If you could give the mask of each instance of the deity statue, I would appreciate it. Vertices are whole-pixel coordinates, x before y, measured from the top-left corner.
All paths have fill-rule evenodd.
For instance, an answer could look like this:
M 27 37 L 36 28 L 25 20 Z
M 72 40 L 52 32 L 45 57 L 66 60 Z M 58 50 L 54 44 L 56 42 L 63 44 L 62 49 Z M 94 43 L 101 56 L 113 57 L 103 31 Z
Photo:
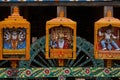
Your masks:
M 102 50 L 108 50 L 106 49 L 111 50 L 112 49 L 112 45 L 115 49 L 116 50 L 120 50 L 119 45 L 118 47 L 117 43 L 113 40 L 119 38 L 119 35 L 118 37 L 113 34 L 111 30 L 112 29 L 107 29 L 103 34 L 99 29 L 99 36 L 104 36 L 104 38 L 100 41 L 102 42 L 100 42 L 102 46 Z

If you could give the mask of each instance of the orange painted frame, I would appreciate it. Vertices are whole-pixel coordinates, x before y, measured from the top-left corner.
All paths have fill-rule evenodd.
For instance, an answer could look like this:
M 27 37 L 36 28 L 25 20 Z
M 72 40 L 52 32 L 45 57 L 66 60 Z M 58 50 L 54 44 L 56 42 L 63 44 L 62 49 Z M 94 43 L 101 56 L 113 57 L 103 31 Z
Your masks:
M 105 27 L 110 25 L 116 27 L 120 29 L 120 20 L 116 18 L 112 17 L 108 16 L 110 17 L 106 17 L 99 19 L 101 20 L 96 21 L 94 25 L 94 57 L 97 59 L 120 59 L 120 51 L 109 51 L 109 53 L 108 55 L 108 51 L 104 51 L 100 52 L 98 49 L 98 37 L 97 39 L 98 34 L 98 30 L 103 27 L 105 28 Z
M 76 22 L 71 20 L 72 19 L 70 19 L 63 17 L 59 17 L 55 18 L 46 22 L 46 59 L 76 59 Z M 73 31 L 73 37 L 74 35 L 73 40 L 73 57 L 69 57 L 71 55 L 68 55 L 68 57 L 65 55 L 67 57 L 57 57 L 60 55 L 50 57 L 49 54 L 50 56 L 49 49 L 49 30 L 54 27 L 58 26 L 59 28 L 60 25 L 71 28 Z M 60 50 L 62 50 L 60 49 L 55 49 L 59 51 Z M 61 51 L 65 50 L 66 49 L 61 49 L 63 50 Z M 69 50 L 68 49 L 68 51 L 69 51 Z
M 30 23 L 25 19 L 23 19 L 23 17 L 19 15 L 19 9 L 16 7 L 15 6 L 13 14 L 7 18 L 5 18 L 5 20 L 0 22 L 0 43 L 1 41 L 0 50 L 0 60 L 29 60 L 30 58 Z M 17 28 L 25 28 L 26 30 L 26 45 L 25 54 L 25 58 L 3 58 L 3 30 L 2 32 L 3 28 L 14 28 L 12 27 Z M 19 50 L 10 50 L 12 51 L 9 51 L 13 53 L 10 55 L 16 54 L 18 54 L 16 53 L 21 51 Z

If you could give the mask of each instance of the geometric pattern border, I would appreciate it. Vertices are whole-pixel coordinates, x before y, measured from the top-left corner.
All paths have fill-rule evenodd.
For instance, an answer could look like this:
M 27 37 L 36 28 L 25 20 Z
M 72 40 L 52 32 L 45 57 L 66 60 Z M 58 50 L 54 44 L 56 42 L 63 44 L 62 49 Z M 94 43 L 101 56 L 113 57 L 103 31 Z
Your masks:
M 105 0 L 0 0 L 0 2 L 36 2 L 40 1 L 38 2 L 46 1 L 44 2 L 50 1 L 57 2 L 58 1 L 62 2 L 69 1 L 107 1 Z
M 26 68 L 12 68 L 14 69 L 10 68 L 0 68 L 0 78 L 32 78 L 47 77 L 57 77 L 61 76 L 70 77 L 120 77 L 120 68 L 118 67 L 114 68 L 110 68 L 96 67 L 73 67 L 69 68 L 63 67 L 50 67 L 48 68 L 28 68 L 30 69 Z

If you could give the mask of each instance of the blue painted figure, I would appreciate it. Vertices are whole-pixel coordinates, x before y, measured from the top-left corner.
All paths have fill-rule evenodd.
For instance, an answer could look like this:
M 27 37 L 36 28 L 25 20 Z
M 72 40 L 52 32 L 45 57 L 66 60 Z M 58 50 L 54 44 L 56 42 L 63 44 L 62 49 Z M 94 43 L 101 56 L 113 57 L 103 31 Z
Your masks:
M 11 38 L 11 33 L 7 30 L 5 31 L 4 32 L 4 43 L 3 47 L 6 49 L 12 49 Z
M 51 38 L 50 43 L 50 47 L 53 48 L 57 48 L 57 44 L 55 39 L 52 40 Z
M 25 28 L 24 30 L 20 30 L 19 34 L 18 35 L 18 42 L 19 40 L 17 48 L 19 49 L 23 49 L 26 48 L 26 37 Z
M 25 29 L 20 29 L 16 30 L 10 29 L 4 29 L 3 33 L 4 31 L 4 43 L 3 48 L 6 49 L 25 49 L 26 47 L 26 36 Z
M 111 29 L 107 29 L 105 33 L 101 33 L 103 32 L 99 31 L 99 36 L 103 36 L 105 37 L 101 40 L 102 50 L 108 50 L 106 49 L 111 50 L 112 49 L 112 45 L 115 49 L 116 50 L 120 50 L 120 48 L 119 47 L 113 39 L 116 39 L 120 37 L 117 37 L 113 34 L 112 33 Z

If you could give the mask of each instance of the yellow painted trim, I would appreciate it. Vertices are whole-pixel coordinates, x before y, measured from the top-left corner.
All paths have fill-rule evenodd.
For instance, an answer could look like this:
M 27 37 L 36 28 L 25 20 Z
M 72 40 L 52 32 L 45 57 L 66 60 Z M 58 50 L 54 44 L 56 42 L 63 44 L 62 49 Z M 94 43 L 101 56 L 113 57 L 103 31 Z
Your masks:
M 14 54 L 12 55 L 17 54 L 25 54 L 25 49 L 14 50 L 4 49 L 3 49 L 3 55 L 10 55 Z
M 99 30 L 101 27 L 105 27 L 111 25 L 115 27 L 116 27 L 120 28 L 120 20 L 119 20 L 115 18 L 110 17 L 106 17 L 104 18 L 103 18 L 99 20 L 94 23 L 94 55 L 95 59 L 119 59 L 117 58 L 103 57 L 100 58 L 99 55 L 99 53 L 96 48 L 98 47 L 96 46 L 97 44 L 98 39 L 97 41 L 98 28 Z M 109 18 L 110 18 L 110 21 L 108 21 L 108 19 Z M 107 19 L 106 21 L 106 18 L 107 18 Z
M 74 37 L 73 42 L 73 57 L 71 58 L 65 58 L 68 59 L 76 59 L 76 22 L 68 19 L 69 18 L 65 18 L 63 16 L 64 20 L 62 21 L 58 19 L 62 19 L 63 18 L 57 17 L 59 18 L 54 18 L 58 20 L 53 21 L 53 19 L 46 22 L 46 59 L 52 59 L 54 58 L 50 56 L 49 45 L 49 30 L 54 27 L 59 27 L 61 25 L 65 27 L 69 27 L 69 28 L 73 29 L 73 39 Z M 66 19 L 70 22 L 66 22 L 68 21 L 64 22 L 65 19 Z M 62 58 L 57 58 L 60 59 Z M 59 49 L 58 50 L 59 52 Z
M 30 23 L 25 19 L 21 16 L 19 14 L 19 9 L 15 7 L 14 10 L 14 11 L 10 17 L 9 15 L 7 19 L 6 17 L 3 22 L 2 20 L 0 23 L 0 41 L 2 44 L 0 46 L 0 60 L 29 60 L 30 58 Z M 3 39 L 2 41 L 3 37 L 3 30 L 2 32 L 3 28 L 25 28 L 26 30 L 26 46 L 25 50 L 18 50 L 20 49 L 16 50 L 7 50 L 3 49 Z M 25 58 L 3 58 L 3 53 L 5 55 L 9 54 L 10 55 L 17 54 L 21 54 L 24 53 L 25 54 Z

